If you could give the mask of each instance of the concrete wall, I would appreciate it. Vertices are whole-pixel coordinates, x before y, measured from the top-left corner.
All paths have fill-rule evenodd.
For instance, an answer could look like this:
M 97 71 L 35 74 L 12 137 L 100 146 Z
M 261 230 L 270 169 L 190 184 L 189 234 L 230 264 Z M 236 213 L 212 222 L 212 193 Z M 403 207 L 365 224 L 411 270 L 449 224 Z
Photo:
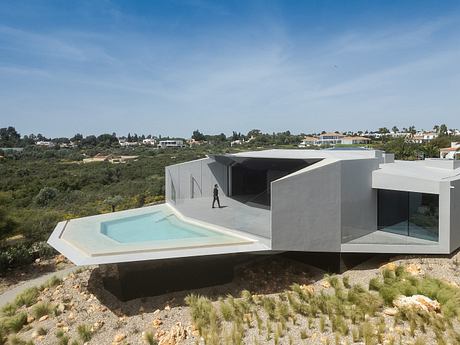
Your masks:
M 439 194 L 439 181 L 420 178 L 416 178 L 411 176 L 397 175 L 386 172 L 382 170 L 375 170 L 373 174 L 372 184 L 373 188 L 382 189 L 402 191 L 413 192 L 436 194 Z
M 340 252 L 341 216 L 340 193 L 341 175 L 340 162 L 332 159 L 326 159 L 322 161 L 272 183 L 271 203 L 272 211 L 272 249 L 277 250 Z
M 206 197 L 212 197 L 212 193 L 214 184 L 218 184 L 220 189 L 224 194 L 228 194 L 227 185 L 227 169 L 225 165 L 216 162 L 210 158 L 207 158 L 174 165 L 166 167 L 165 176 L 165 187 L 166 201 L 173 204 L 177 204 L 186 199 Z M 176 201 L 173 200 L 173 185 L 176 192 Z
M 451 181 L 450 185 L 455 188 L 449 188 L 450 190 L 449 196 L 450 194 L 450 251 L 452 252 L 460 247 L 460 179 L 455 181 Z
M 327 159 L 272 183 L 272 245 L 274 250 L 318 251 L 339 252 L 341 243 L 367 234 L 377 229 L 377 202 L 376 191 L 372 189 L 372 171 L 378 169 L 379 159 L 363 159 L 338 161 Z
M 370 233 L 377 229 L 377 191 L 372 188 L 372 171 L 378 169 L 379 164 L 377 159 L 368 159 L 364 160 L 347 160 L 341 161 L 341 221 L 342 225 L 341 232 L 341 241 L 343 243 Z

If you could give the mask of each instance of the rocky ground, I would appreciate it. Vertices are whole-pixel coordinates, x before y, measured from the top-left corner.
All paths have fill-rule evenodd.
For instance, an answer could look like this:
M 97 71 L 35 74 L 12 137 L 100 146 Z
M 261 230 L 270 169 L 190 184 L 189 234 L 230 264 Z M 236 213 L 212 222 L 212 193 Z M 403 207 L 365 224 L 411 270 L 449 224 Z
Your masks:
M 180 292 L 123 302 L 119 301 L 103 288 L 98 268 L 85 269 L 71 274 L 60 282 L 55 282 L 42 289 L 35 304 L 40 303 L 52 306 L 52 313 L 35 318 L 34 306 L 19 308 L 16 314 L 23 310 L 27 312 L 28 320 L 18 335 L 22 340 L 32 340 L 34 344 L 159 344 L 164 345 L 205 343 L 191 317 L 191 311 L 183 299 L 191 293 L 206 296 L 219 311 L 219 297 L 224 298 L 230 294 L 238 298 L 245 289 L 253 296 L 269 296 L 276 300 L 286 298 L 284 292 L 294 283 L 315 294 L 331 293 L 330 280 L 323 278 L 324 271 L 277 256 L 239 268 L 232 283 L 192 291 Z M 355 325 L 351 325 L 347 336 L 339 336 L 332 331 L 330 319 L 319 317 L 313 319 L 301 316 L 290 318 L 278 333 L 279 323 L 273 323 L 273 333 L 269 335 L 266 329 L 269 322 L 262 306 L 254 304 L 254 310 L 245 322 L 249 326 L 244 330 L 243 344 L 375 344 L 362 338 L 353 343 Z M 394 321 L 397 310 L 387 307 L 382 307 L 375 317 L 366 316 L 366 322 L 372 327 L 382 327 L 385 338 L 380 342 L 387 344 L 440 344 L 431 330 L 410 332 L 408 322 L 402 321 L 397 325 Z M 415 276 L 429 275 L 452 284 L 460 284 L 458 254 L 452 257 L 395 257 L 390 260 L 393 264 L 385 266 L 394 269 L 401 264 Z M 342 274 L 338 278 L 346 276 L 350 284 L 360 284 L 367 288 L 371 279 L 381 275 L 381 266 L 388 263 L 388 258 L 377 257 Z M 231 340 L 232 322 L 222 322 L 222 330 L 230 336 L 220 339 L 219 344 L 239 343 Z M 254 317 L 260 315 L 261 327 L 257 326 Z M 444 344 L 450 344 L 456 336 L 452 336 Z M 452 324 L 453 329 L 459 328 L 455 319 Z M 19 339 L 9 339 L 12 344 Z
M 62 270 L 74 266 L 61 255 L 59 255 L 54 257 L 45 259 L 37 259 L 33 264 L 23 267 L 18 268 L 10 271 L 3 275 L 0 275 L 0 294 L 21 284 L 30 280 L 41 276 L 45 274 Z

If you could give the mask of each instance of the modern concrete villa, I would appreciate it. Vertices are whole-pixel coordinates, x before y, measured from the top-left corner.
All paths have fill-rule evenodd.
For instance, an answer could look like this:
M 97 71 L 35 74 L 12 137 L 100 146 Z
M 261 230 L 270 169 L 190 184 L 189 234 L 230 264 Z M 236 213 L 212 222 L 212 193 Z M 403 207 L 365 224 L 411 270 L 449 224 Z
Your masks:
M 298 150 L 269 150 L 210 156 L 206 158 L 166 167 L 166 204 L 158 205 L 71 220 L 59 223 L 49 239 L 51 245 L 77 265 L 123 263 L 153 260 L 242 253 L 317 252 L 328 253 L 395 253 L 448 254 L 460 247 L 460 160 L 428 159 L 420 161 L 395 161 L 393 155 L 374 150 Z M 218 184 L 221 208 L 211 208 L 214 184 Z

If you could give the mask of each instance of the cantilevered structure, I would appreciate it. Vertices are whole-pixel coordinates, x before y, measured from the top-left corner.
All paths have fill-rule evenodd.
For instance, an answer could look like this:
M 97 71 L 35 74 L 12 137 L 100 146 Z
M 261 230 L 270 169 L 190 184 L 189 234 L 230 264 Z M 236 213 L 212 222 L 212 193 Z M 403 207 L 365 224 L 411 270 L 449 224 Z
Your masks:
M 460 247 L 460 160 L 430 159 L 419 161 L 395 161 L 393 156 L 378 150 L 270 150 L 217 155 L 189 162 L 168 166 L 165 172 L 166 204 L 60 222 L 48 242 L 77 264 L 99 264 L 238 253 L 304 252 L 353 253 L 399 253 L 448 254 Z M 222 208 L 211 209 L 213 187 L 218 184 Z

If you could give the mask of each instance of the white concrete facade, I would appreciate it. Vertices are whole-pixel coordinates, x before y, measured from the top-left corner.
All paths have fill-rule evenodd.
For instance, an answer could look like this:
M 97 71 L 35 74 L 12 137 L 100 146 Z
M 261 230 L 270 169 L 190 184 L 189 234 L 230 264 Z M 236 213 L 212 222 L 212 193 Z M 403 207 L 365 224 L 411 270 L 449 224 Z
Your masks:
M 272 251 L 294 251 L 408 253 L 450 253 L 460 247 L 460 193 L 460 161 L 433 159 L 422 161 L 395 161 L 392 154 L 371 150 L 268 150 L 213 157 L 166 167 L 166 201 L 180 211 L 184 203 L 193 203 L 193 199 L 200 198 L 211 199 L 212 186 L 217 183 L 224 198 L 232 198 L 232 166 L 246 160 L 296 159 L 314 163 L 270 182 L 270 207 L 265 217 L 270 217 L 270 227 L 267 231 Z M 378 204 L 377 195 L 379 190 L 399 191 L 439 196 L 439 238 L 435 241 L 392 233 L 378 228 Z M 238 230 L 253 233 L 254 224 L 244 229 L 238 226 Z M 174 201 L 171 194 L 171 188 L 176 188 Z M 240 209 L 240 217 L 245 218 L 244 210 Z M 199 194 L 192 194 L 192 190 L 200 190 Z M 254 218 L 257 224 L 261 219 Z

